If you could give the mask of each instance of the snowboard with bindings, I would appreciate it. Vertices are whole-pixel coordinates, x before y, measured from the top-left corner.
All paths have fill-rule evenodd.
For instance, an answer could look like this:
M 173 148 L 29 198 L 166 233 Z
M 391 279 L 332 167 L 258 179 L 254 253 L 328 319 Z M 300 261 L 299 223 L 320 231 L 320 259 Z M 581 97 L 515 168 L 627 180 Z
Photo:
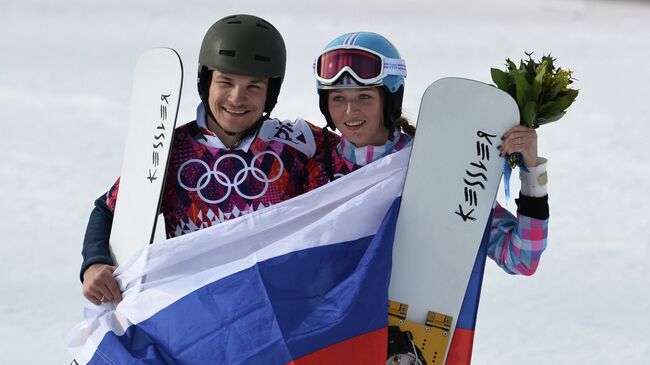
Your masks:
M 389 325 L 400 329 L 389 345 L 389 364 L 444 364 L 471 273 L 496 195 L 503 171 L 503 161 L 497 148 L 505 131 L 519 123 L 519 111 L 512 97 L 494 86 L 463 78 L 443 78 L 430 85 L 423 95 L 417 123 L 417 129 L 402 198 L 393 251 L 393 262 L 389 292 Z M 396 346 L 401 346 L 401 351 L 394 350 Z

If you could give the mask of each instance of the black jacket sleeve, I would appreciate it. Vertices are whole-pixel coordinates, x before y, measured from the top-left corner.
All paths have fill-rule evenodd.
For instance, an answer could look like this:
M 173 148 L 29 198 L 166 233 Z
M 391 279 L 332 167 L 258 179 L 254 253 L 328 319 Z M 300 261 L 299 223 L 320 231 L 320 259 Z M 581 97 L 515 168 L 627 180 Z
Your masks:
M 518 212 L 528 217 L 543 220 L 549 218 L 549 214 L 548 195 L 541 197 L 530 197 L 520 194 L 519 198 L 515 200 L 518 207 Z
M 95 201 L 95 206 L 90 215 L 83 243 L 82 255 L 83 259 L 80 274 L 80 278 L 83 283 L 83 275 L 86 269 L 91 265 L 97 263 L 114 264 L 109 249 L 109 239 L 111 231 L 113 217 L 113 213 L 109 208 L 105 200 L 105 196 L 102 196 Z

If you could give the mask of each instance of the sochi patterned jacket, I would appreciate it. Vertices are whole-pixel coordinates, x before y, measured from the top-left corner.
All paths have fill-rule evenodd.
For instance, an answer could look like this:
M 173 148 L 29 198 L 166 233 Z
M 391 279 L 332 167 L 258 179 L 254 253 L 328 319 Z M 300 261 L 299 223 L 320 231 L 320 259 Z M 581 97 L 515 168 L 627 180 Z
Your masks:
M 205 112 L 201 105 L 197 110 L 197 120 L 176 128 L 170 154 L 160 211 L 164 216 L 167 239 L 211 226 L 219 223 L 278 203 L 304 193 L 308 175 L 308 168 L 314 168 L 320 164 L 307 163 L 316 156 L 322 156 L 323 141 L 322 130 L 301 119 L 295 121 L 265 120 L 256 134 L 245 139 L 235 148 L 226 148 L 216 135 L 207 128 Z M 108 246 L 112 216 L 119 193 L 119 178 L 105 196 L 99 198 L 95 203 L 84 241 L 82 275 L 86 268 L 94 263 L 112 264 Z

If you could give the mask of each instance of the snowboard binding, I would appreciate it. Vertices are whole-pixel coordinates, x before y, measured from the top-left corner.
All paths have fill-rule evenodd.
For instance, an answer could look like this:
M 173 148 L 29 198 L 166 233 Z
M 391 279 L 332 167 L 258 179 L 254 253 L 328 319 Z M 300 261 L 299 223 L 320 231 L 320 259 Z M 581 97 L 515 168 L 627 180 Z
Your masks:
M 450 331 L 453 317 L 447 315 L 430 311 L 424 324 L 413 322 L 406 320 L 409 305 L 389 300 L 389 313 L 388 320 L 389 326 L 388 341 L 389 339 L 387 365 L 433 365 L 442 363 L 450 341 Z
M 422 353 L 413 341 L 413 337 L 411 331 L 401 331 L 398 326 L 388 326 L 388 357 L 385 365 L 427 365 L 426 361 L 423 357 Z

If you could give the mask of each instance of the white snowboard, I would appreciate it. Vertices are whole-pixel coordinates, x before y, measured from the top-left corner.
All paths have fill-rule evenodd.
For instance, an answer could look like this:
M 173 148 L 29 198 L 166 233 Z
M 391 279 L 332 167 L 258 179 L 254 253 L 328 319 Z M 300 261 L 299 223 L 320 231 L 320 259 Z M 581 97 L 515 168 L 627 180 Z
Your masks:
M 129 128 L 124 154 L 119 187 L 110 239 L 110 247 L 116 263 L 121 264 L 140 248 L 151 243 L 154 235 L 169 153 L 177 117 L 183 76 L 182 64 L 179 55 L 171 48 L 156 48 L 147 51 L 141 55 L 136 65 L 133 86 Z
M 475 81 L 457 78 L 443 78 L 430 85 L 423 96 L 418 119 L 416 136 L 404 189 L 393 252 L 393 265 L 388 298 L 408 305 L 407 321 L 425 323 L 428 310 L 452 316 L 450 339 L 453 333 L 475 259 L 497 191 L 503 170 L 503 158 L 499 157 L 497 148 L 505 131 L 519 123 L 519 113 L 515 101 L 506 93 L 490 85 Z

